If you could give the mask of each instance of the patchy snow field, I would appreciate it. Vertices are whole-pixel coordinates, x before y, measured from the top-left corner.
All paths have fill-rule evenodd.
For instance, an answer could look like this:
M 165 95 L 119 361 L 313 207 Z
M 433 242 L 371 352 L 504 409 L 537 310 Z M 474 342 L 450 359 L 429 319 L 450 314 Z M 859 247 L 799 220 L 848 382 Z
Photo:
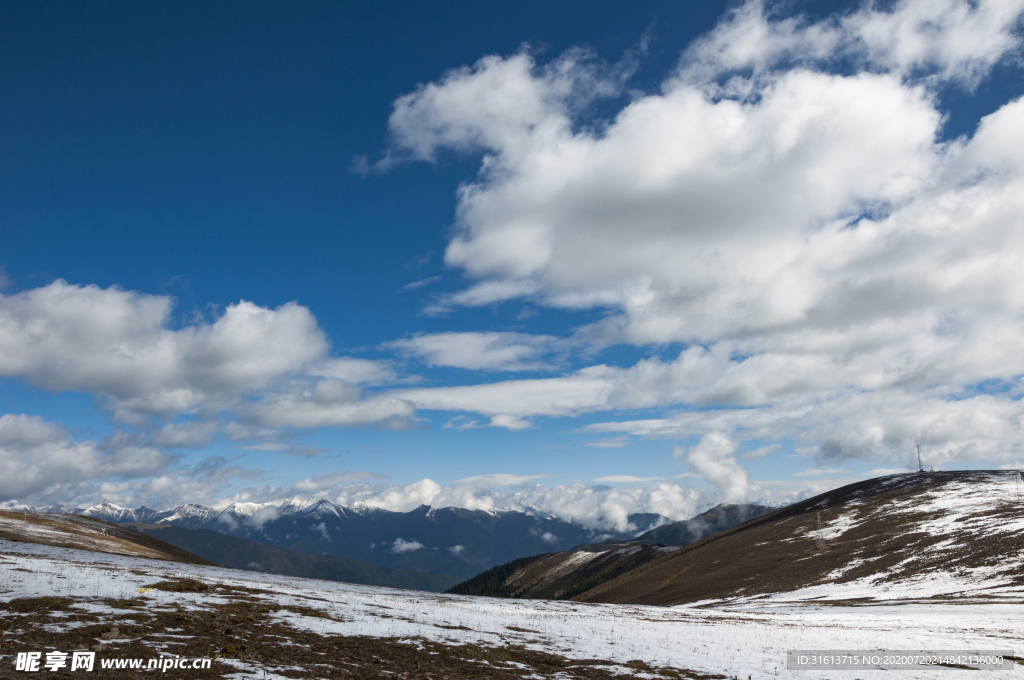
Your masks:
M 1024 599 L 1013 593 L 993 593 L 987 598 L 832 604 L 798 601 L 815 593 L 801 593 L 744 602 L 712 603 L 670 608 L 529 600 L 500 600 L 387 589 L 181 564 L 0 540 L 0 601 L 40 597 L 67 597 L 81 610 L 103 608 L 103 600 L 139 599 L 139 589 L 160 581 L 189 578 L 215 586 L 251 589 L 251 598 L 269 606 L 281 623 L 319 635 L 368 636 L 397 639 L 419 638 L 450 645 L 477 644 L 490 647 L 517 645 L 573 659 L 604 659 L 615 672 L 651 678 L 624 665 L 639 659 L 653 666 L 748 678 L 801 677 L 892 678 L 891 671 L 795 672 L 786 670 L 786 649 L 1007 649 L 1021 655 L 1024 626 Z M 146 609 L 202 610 L 224 602 L 223 590 L 212 588 L 209 593 L 145 591 Z M 899 678 L 954 678 L 968 673 L 963 669 L 899 671 Z M 264 677 L 257 662 L 231 661 L 239 677 Z M 984 677 L 1004 677 L 1013 671 L 991 671 Z M 9 655 L 0 661 L 6 671 L 13 667 Z M 3 638 L 0 643 L 7 650 L 12 639 Z M 10 630 L 9 622 L 0 621 L 0 629 Z

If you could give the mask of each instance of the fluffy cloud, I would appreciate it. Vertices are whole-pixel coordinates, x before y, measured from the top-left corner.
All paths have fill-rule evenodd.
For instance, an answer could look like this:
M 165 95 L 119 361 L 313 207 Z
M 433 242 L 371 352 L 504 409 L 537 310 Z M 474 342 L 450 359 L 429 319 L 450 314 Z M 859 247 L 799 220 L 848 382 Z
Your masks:
M 464 270 L 474 283 L 443 304 L 476 306 L 518 296 L 558 308 L 605 310 L 606 317 L 577 331 L 576 338 L 597 345 L 682 343 L 686 348 L 673 360 L 644 359 L 632 367 L 593 366 L 555 378 L 401 391 L 418 408 L 467 411 L 524 423 L 526 418 L 672 405 L 703 410 L 664 418 L 664 426 L 607 423 L 594 431 L 700 436 L 716 431 L 746 438 L 791 438 L 817 446 L 820 459 L 903 456 L 914 441 L 929 445 L 938 460 L 1017 454 L 1024 315 L 1024 142 L 1024 100 L 1010 101 L 982 120 L 971 137 L 943 141 L 942 93 L 976 84 L 999 60 L 1020 47 L 1021 0 L 902 0 L 886 11 L 872 5 L 819 22 L 781 17 L 756 1 L 738 8 L 688 51 L 658 93 L 635 97 L 604 125 L 587 125 L 578 92 L 591 88 L 593 98 L 620 92 L 621 80 L 601 74 L 579 50 L 539 68 L 527 53 L 484 59 L 398 100 L 391 123 L 397 153 L 429 161 L 446 149 L 483 154 L 480 175 L 460 189 L 455 236 L 446 250 L 446 264 Z M 712 464 L 697 449 L 694 466 Z
M 345 489 L 337 502 L 344 504 L 350 504 L 354 502 L 361 502 L 374 507 L 378 507 L 394 511 L 409 511 L 421 505 L 430 505 L 442 490 L 441 485 L 430 479 L 424 479 L 405 486 L 391 486 L 382 491 L 374 488 L 366 489 Z
M 392 398 L 365 398 L 357 384 L 377 384 L 393 381 L 394 373 L 386 364 L 350 358 L 329 358 L 327 340 L 309 309 L 292 302 L 270 310 L 245 301 L 228 306 L 216 321 L 195 323 L 176 329 L 171 326 L 172 300 L 168 297 L 141 294 L 112 287 L 78 286 L 60 282 L 0 298 L 0 376 L 20 377 L 42 388 L 91 392 L 122 421 L 144 425 L 150 416 L 170 417 L 189 413 L 207 417 L 238 407 L 244 396 L 263 396 L 247 407 L 255 423 L 284 427 L 345 426 L 394 421 L 411 415 L 411 407 Z M 151 442 L 163 446 L 200 446 L 213 435 L 209 423 L 169 424 Z
M 902 0 L 887 11 L 879 11 L 876 5 L 866 4 L 859 10 L 814 23 L 795 17 L 772 20 L 764 2 L 749 2 L 731 11 L 713 31 L 695 42 L 688 51 L 684 74 L 691 79 L 709 80 L 722 74 L 751 70 L 759 75 L 784 65 L 812 65 L 850 60 L 869 69 L 893 72 L 902 76 L 930 77 L 934 80 L 953 80 L 968 85 L 976 84 L 1006 53 L 1019 46 L 1018 21 L 1024 6 L 1016 0 L 993 0 L 971 3 L 954 0 Z
M 292 302 L 272 311 L 244 301 L 228 307 L 216 322 L 199 324 L 176 330 L 169 328 L 172 301 L 169 297 L 145 295 L 113 288 L 71 285 L 59 280 L 47 286 L 0 298 L 0 374 L 21 377 L 47 389 L 80 390 L 111 398 L 116 408 L 155 414 L 174 414 L 230 404 L 239 394 L 265 387 L 278 376 L 298 373 L 308 363 L 325 355 L 328 343 L 309 310 Z
M 107 478 L 131 479 L 157 474 L 173 463 L 175 458 L 152 448 L 138 446 L 114 438 L 100 444 L 90 441 L 74 441 L 69 432 L 58 425 L 35 416 L 5 414 L 0 417 L 0 501 L 28 498 L 32 496 L 63 495 L 70 488 L 92 480 Z
M 443 148 L 471 151 L 481 147 L 510 149 L 519 146 L 526 151 L 538 134 L 557 133 L 565 115 L 583 108 L 594 99 L 618 95 L 636 64 L 629 58 L 609 69 L 586 51 L 577 48 L 569 51 L 542 69 L 537 69 L 529 55 L 521 54 L 505 59 L 494 56 L 485 57 L 472 69 L 465 67 L 452 70 L 440 82 L 420 86 L 416 92 L 399 98 L 395 103 L 389 125 L 393 140 L 392 152 L 379 164 L 385 167 L 404 158 L 433 161 Z
M 392 545 L 391 552 L 398 554 L 419 550 L 423 548 L 423 544 L 415 540 L 405 540 L 401 538 L 396 538 Z
M 752 489 L 747 473 L 738 462 L 735 455 L 740 445 L 726 435 L 714 432 L 706 435 L 695 445 L 684 452 L 682 448 L 677 447 L 674 452 L 675 457 L 685 457 L 685 462 L 703 478 L 715 486 L 724 502 L 729 503 L 742 503 L 748 498 Z

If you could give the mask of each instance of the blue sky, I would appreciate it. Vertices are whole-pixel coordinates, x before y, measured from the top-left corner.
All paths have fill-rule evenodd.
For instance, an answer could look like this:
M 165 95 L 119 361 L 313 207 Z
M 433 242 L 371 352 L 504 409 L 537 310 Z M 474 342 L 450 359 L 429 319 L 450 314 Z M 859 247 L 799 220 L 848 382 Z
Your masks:
M 919 443 L 935 467 L 1020 465 L 1023 296 L 1015 277 L 1024 258 L 1021 238 L 1021 2 L 904 1 L 873 7 L 824 3 L 330 3 L 34 3 L 3 7 L 0 131 L 0 284 L 1 502 L 83 504 L 101 500 L 159 506 L 314 495 L 405 510 L 421 502 L 472 507 L 532 507 L 596 525 L 622 524 L 623 512 L 646 510 L 681 518 L 717 500 L 782 502 L 873 471 L 907 468 Z

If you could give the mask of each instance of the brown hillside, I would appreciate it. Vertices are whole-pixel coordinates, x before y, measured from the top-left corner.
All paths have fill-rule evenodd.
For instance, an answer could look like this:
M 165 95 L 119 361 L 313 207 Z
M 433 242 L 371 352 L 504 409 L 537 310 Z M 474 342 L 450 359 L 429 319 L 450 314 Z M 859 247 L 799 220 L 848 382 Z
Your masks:
M 705 600 L 756 596 L 824 586 L 821 597 L 833 597 L 837 585 L 864 585 L 864 591 L 898 597 L 949 595 L 968 591 L 977 592 L 998 583 L 1024 585 L 1021 559 L 1024 543 L 1024 505 L 1017 498 L 1019 472 L 991 471 L 987 472 L 941 472 L 898 475 L 864 481 L 822 494 L 698 541 L 577 595 L 574 599 L 593 602 L 674 605 Z M 823 530 L 817 531 L 818 512 Z
M 44 514 L 29 514 L 0 510 L 0 538 L 10 541 L 42 544 L 75 549 L 126 555 L 192 564 L 216 566 L 211 562 L 167 543 L 144 535 L 127 527 L 80 515 Z
M 505 583 L 510 597 L 530 599 L 570 599 L 597 584 L 629 571 L 660 557 L 673 549 L 660 546 L 636 545 L 625 546 L 597 552 L 578 550 L 541 556 L 513 574 Z

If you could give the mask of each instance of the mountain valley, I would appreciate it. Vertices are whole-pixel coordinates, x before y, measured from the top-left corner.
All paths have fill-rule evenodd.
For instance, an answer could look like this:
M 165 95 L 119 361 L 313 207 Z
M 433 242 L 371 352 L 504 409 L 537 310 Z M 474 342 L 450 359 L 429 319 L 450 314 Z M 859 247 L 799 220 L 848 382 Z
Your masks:
M 185 505 L 165 512 L 146 508 L 130 509 L 106 503 L 84 509 L 76 508 L 71 513 L 116 523 L 147 525 L 151 527 L 172 525 L 184 529 L 211 531 L 308 555 L 333 556 L 383 567 L 450 576 L 453 580 L 445 586 L 517 558 L 568 549 L 597 541 L 651 540 L 651 530 L 677 530 L 677 538 L 703 534 L 720 527 L 722 519 L 705 527 L 704 520 L 686 520 L 675 523 L 653 512 L 629 515 L 627 531 L 596 530 L 554 518 L 518 511 L 488 511 L 423 506 L 403 513 L 362 505 L 344 507 L 323 499 L 290 499 L 266 503 L 237 503 L 220 510 L 197 505 Z M 181 532 L 163 533 L 161 537 L 189 551 L 199 539 Z M 24 512 L 54 512 L 57 508 L 19 508 Z M 265 563 L 269 558 L 247 559 L 244 565 Z M 724 513 L 725 519 L 744 515 Z M 395 585 L 389 580 L 377 585 Z M 245 566 L 233 561 L 231 566 Z

